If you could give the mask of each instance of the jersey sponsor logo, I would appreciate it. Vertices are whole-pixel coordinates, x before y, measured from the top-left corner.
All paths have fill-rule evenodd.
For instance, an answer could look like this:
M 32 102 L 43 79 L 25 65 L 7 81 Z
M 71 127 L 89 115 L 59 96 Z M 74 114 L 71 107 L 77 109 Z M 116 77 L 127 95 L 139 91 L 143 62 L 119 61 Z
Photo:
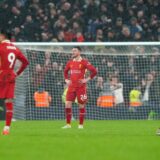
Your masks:
M 71 70 L 71 74 L 80 74 L 81 72 L 81 70 Z

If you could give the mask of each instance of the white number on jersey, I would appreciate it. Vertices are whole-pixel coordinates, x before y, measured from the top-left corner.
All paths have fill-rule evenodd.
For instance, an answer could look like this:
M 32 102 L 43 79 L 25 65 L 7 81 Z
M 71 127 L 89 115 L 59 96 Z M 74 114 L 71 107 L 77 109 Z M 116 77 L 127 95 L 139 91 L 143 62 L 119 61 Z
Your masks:
M 84 95 L 80 95 L 82 101 L 85 101 L 87 99 L 87 95 L 85 93 Z
M 12 67 L 14 63 L 16 58 L 14 53 L 9 53 L 8 58 L 8 62 L 9 60 L 10 64 L 9 68 L 13 68 Z

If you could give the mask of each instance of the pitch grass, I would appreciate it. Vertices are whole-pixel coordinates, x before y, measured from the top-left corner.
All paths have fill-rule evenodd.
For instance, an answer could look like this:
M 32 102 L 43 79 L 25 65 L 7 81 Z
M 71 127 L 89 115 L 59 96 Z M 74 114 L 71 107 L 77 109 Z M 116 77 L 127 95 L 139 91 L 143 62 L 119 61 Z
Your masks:
M 156 160 L 160 159 L 160 136 L 156 136 L 155 133 L 157 128 L 160 127 L 160 121 L 126 121 L 108 121 L 110 120 L 102 121 L 97 121 L 86 121 L 85 125 L 85 129 L 81 130 L 77 130 L 77 121 L 73 121 L 72 129 L 65 130 L 60 128 L 64 125 L 64 121 L 21 121 L 13 122 L 11 133 L 9 136 L 4 136 L 0 135 L 0 160 Z M 0 129 L 2 129 L 4 122 L 0 122 Z

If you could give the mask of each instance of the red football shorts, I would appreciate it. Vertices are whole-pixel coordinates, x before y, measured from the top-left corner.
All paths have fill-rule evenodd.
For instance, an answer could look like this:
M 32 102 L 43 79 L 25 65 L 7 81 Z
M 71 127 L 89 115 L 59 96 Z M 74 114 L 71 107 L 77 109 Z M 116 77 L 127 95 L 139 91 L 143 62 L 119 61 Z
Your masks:
M 5 99 L 8 98 L 14 98 L 14 95 L 15 83 L 0 83 L 0 98 L 4 99 L 5 97 Z
M 66 95 L 66 101 L 70 101 L 74 102 L 77 97 L 77 99 L 78 103 L 81 104 L 85 104 L 86 103 L 88 99 L 86 91 L 86 86 L 82 86 L 84 87 L 77 87 L 75 88 L 69 87 Z

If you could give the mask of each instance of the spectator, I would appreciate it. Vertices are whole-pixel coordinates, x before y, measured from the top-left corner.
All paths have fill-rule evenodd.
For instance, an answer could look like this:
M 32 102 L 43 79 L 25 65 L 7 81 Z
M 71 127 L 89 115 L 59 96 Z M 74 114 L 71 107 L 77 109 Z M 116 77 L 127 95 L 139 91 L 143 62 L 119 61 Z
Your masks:
M 61 15 L 57 18 L 59 19 L 55 22 L 54 27 L 55 31 L 64 30 L 67 26 L 68 23 L 66 17 L 63 15 Z
M 40 64 L 36 64 L 35 69 L 33 72 L 32 79 L 32 84 L 34 89 L 36 89 L 40 86 L 41 86 L 44 79 L 45 71 L 43 67 L 42 68 Z
M 142 105 L 142 100 L 141 102 L 142 97 L 141 88 L 142 87 L 138 86 L 136 87 L 130 91 L 129 95 L 130 99 L 130 103 L 129 108 L 130 111 L 134 111 L 135 112 L 137 107 L 143 106 Z
M 73 40 L 74 36 L 71 29 L 68 28 L 70 27 L 66 27 L 64 31 L 64 41 L 69 42 L 71 42 Z
M 76 21 L 74 21 L 72 25 L 72 32 L 76 38 L 76 34 L 79 32 L 82 32 L 82 28 L 78 22 Z
M 64 32 L 62 30 L 58 32 L 57 36 L 57 40 L 60 42 L 64 42 L 65 41 L 64 37 L 65 38 Z
M 41 40 L 42 42 L 46 42 L 49 41 L 49 37 L 48 33 L 42 32 L 41 35 Z
M 116 68 L 115 63 L 113 59 L 114 58 L 109 57 L 107 60 L 107 64 L 106 69 L 107 77 L 110 78 L 114 75 L 116 75 L 118 71 Z
M 22 13 L 19 7 L 18 9 L 16 6 L 13 6 L 11 9 L 11 14 L 9 19 L 10 19 L 8 22 L 8 26 L 9 24 L 10 28 L 15 28 L 13 27 L 19 26 L 24 22 L 24 18 L 23 15 L 24 17 L 24 12 Z
M 22 32 L 20 27 L 16 27 L 13 29 L 14 35 L 13 39 L 14 37 L 14 41 L 16 41 L 16 40 L 20 42 L 21 42 L 25 41 L 25 37 L 20 33 Z
M 133 39 L 134 37 L 133 41 L 138 41 L 136 42 L 140 41 L 139 42 L 142 41 L 143 41 L 142 35 L 141 32 L 137 32 L 135 33 Z
M 84 42 L 85 41 L 84 37 L 81 32 L 77 32 L 76 37 L 76 41 L 79 42 Z
M 43 89 L 45 88 L 40 88 L 34 93 L 35 107 L 49 107 L 52 99 L 48 92 Z
M 142 45 L 141 47 L 137 47 L 136 50 L 137 54 L 138 54 L 135 58 L 134 60 L 135 72 L 139 73 L 139 77 L 142 79 L 144 78 L 145 74 L 149 72 L 149 57 L 144 53 L 146 52 L 144 47 Z M 144 66 L 145 66 L 145 68 L 141 67 Z
M 127 42 L 128 41 L 132 41 L 133 39 L 132 34 L 131 36 L 131 32 L 128 26 L 125 25 L 122 27 L 122 31 L 119 37 L 118 38 L 119 41 L 123 41 Z
M 149 71 L 154 71 L 158 74 L 159 74 L 160 68 L 160 62 L 159 49 L 157 47 L 153 47 L 152 50 L 153 55 L 151 56 L 149 60 L 150 62 L 149 67 Z
M 51 52 L 45 52 L 45 59 L 44 66 L 47 67 L 52 65 L 51 62 Z
M 119 16 L 116 20 L 115 25 L 115 29 L 114 30 L 116 34 L 116 38 L 121 36 L 120 35 L 120 34 L 122 30 L 123 22 L 122 18 L 120 17 Z
M 101 29 L 97 29 L 96 36 L 96 41 L 103 41 L 104 37 L 103 36 L 103 30 Z
M 102 90 L 103 92 L 104 87 L 103 84 L 103 77 L 97 77 L 97 80 L 95 88 L 98 92 L 99 94 Z
M 124 98 L 125 104 L 128 108 L 129 104 L 129 94 L 132 89 L 137 86 L 138 82 L 138 80 L 135 74 L 132 70 L 126 69 L 126 71 L 121 74 L 121 80 L 123 84 L 123 88 Z
M 39 24 L 36 24 L 33 20 L 32 16 L 31 15 L 27 15 L 25 21 L 23 25 L 21 26 L 22 30 L 21 29 L 22 32 L 25 36 L 25 41 L 28 41 L 26 40 L 31 41 L 33 41 L 31 40 L 36 41 L 36 33 L 38 30 L 37 31 L 38 25 Z M 39 31 L 38 33 L 40 33 Z M 41 34 L 42 36 L 42 33 Z M 43 42 L 43 39 L 42 40 Z
M 110 88 L 114 97 L 115 97 L 115 102 L 114 100 L 115 106 L 119 106 L 123 105 L 124 101 L 123 92 L 123 84 L 118 81 L 118 78 L 114 76 L 115 77 L 111 77 L 110 84 Z
M 148 102 L 149 100 L 149 89 L 154 79 L 153 75 L 151 74 L 147 74 L 147 76 L 145 80 L 142 80 L 142 90 L 144 94 L 143 95 L 142 101 L 144 102 Z
M 131 20 L 130 28 L 131 36 L 134 37 L 136 33 L 142 31 L 142 27 L 138 24 L 137 19 L 136 17 L 132 17 Z
M 65 2 L 62 6 L 61 14 L 66 16 L 66 19 L 70 20 L 73 14 L 72 12 L 72 8 L 70 7 L 72 7 L 70 3 L 69 2 Z
M 92 20 L 97 17 L 98 13 L 98 7 L 96 3 L 95 4 L 95 0 L 89 0 L 87 5 L 86 6 L 85 15 L 86 15 L 85 19 L 86 17 L 86 21 L 88 21 Z
M 112 29 L 109 29 L 107 35 L 107 37 L 105 41 L 108 42 L 113 42 L 117 41 L 116 34 Z
M 154 105 L 158 105 L 159 103 L 159 97 L 160 93 L 159 82 L 160 81 L 159 76 L 155 75 L 151 74 L 153 73 L 148 73 L 145 81 L 142 81 L 142 86 L 143 86 L 142 90 L 144 94 L 143 99 L 143 101 L 147 101 L 151 104 Z

